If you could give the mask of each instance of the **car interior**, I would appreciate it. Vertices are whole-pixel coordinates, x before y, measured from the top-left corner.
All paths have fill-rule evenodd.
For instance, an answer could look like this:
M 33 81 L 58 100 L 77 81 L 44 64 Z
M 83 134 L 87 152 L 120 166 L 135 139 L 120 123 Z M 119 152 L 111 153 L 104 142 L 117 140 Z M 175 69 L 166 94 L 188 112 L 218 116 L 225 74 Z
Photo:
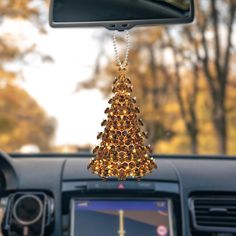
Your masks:
M 112 179 L 105 182 L 88 172 L 86 167 L 89 155 L 73 155 L 69 156 L 57 155 L 16 155 L 8 156 L 2 152 L 1 157 L 1 205 L 5 213 L 2 229 L 6 232 L 17 232 L 9 235 L 24 235 L 23 228 L 18 225 L 22 221 L 30 222 L 29 229 L 32 235 L 53 235 L 80 235 L 80 230 L 86 235 L 91 235 L 95 232 L 105 230 L 110 225 L 116 233 L 115 235 L 119 235 L 119 224 L 116 225 L 112 220 L 109 224 L 109 216 L 106 222 L 96 223 L 91 221 L 92 217 L 88 215 L 88 220 L 82 218 L 87 216 L 80 214 L 80 209 L 75 204 L 101 201 L 106 202 L 115 201 L 143 202 L 138 205 L 145 213 L 139 215 L 137 221 L 153 226 L 160 221 L 169 232 L 162 235 L 235 235 L 235 186 L 236 170 L 235 158 L 229 158 L 223 159 L 219 156 L 213 157 L 179 156 L 158 156 L 159 170 L 144 178 L 140 181 L 130 179 L 122 182 Z M 144 202 L 154 201 L 160 206 L 162 214 L 156 215 L 157 219 L 152 219 L 152 215 L 145 208 Z M 139 235 L 156 235 L 146 231 Z M 140 210 L 135 207 L 135 211 Z
M 174 154 L 151 154 L 158 167 L 150 173 L 140 179 L 129 177 L 125 180 L 110 177 L 105 179 L 89 171 L 88 164 L 91 158 L 96 158 L 96 154 L 88 151 L 65 153 L 61 152 L 0 152 L 0 218 L 2 235 L 17 236 L 127 236 L 236 236 L 236 163 L 235 140 L 232 139 L 232 155 L 228 155 L 224 152 L 217 152 L 213 154 L 182 153 Z M 141 30 L 143 26 L 155 28 L 161 25 L 173 25 L 180 24 L 179 29 L 185 24 L 195 24 L 199 14 L 195 14 L 197 3 L 191 0 L 181 1 L 157 0 L 129 1 L 101 1 L 52 0 L 48 10 L 50 26 L 56 28 L 68 28 L 105 27 L 107 32 L 117 30 L 121 33 L 135 27 Z M 235 19 L 235 1 L 230 1 L 234 9 L 233 22 Z M 203 5 L 211 0 L 202 1 Z M 234 101 L 232 107 L 236 107 Z M 231 31 L 235 28 L 233 24 Z M 231 76 L 233 82 L 235 77 Z M 231 67 L 235 69 L 235 64 Z M 193 35 L 189 37 L 198 37 Z

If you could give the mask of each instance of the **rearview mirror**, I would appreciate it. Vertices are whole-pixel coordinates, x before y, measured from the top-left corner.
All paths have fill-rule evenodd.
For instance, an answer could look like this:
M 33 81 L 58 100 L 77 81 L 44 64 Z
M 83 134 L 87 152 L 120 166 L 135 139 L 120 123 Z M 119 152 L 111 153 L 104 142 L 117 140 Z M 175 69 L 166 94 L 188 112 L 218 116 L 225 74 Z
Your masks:
M 136 26 L 144 25 L 177 24 L 189 23 L 193 21 L 194 17 L 194 0 L 52 0 L 50 10 L 50 25 L 53 27 L 88 27 L 103 26 L 111 30 L 126 30 Z

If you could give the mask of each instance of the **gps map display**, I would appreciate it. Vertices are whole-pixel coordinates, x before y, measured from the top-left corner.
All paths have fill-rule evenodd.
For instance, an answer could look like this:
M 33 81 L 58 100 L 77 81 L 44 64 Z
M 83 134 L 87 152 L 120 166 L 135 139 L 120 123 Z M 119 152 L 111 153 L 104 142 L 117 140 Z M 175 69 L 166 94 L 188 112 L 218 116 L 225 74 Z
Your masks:
M 126 236 L 135 236 L 139 235 L 150 236 L 171 236 L 173 235 L 171 223 L 170 208 L 168 200 L 149 201 L 139 200 L 138 201 L 134 200 L 107 200 L 76 200 L 73 202 L 72 213 L 72 218 L 71 235 L 76 236 Z

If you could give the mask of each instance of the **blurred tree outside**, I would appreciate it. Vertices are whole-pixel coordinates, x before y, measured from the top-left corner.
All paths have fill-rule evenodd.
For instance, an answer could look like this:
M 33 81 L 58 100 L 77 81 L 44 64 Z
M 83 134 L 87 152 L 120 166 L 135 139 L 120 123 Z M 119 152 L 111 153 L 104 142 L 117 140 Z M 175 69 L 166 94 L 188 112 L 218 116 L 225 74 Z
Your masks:
M 5 34 L 1 34 L 0 37 L 0 148 L 5 151 L 9 152 L 19 150 L 24 144 L 33 144 L 38 146 L 41 151 L 50 151 L 51 146 L 54 135 L 56 122 L 53 118 L 48 117 L 46 113 L 28 93 L 21 88 L 17 83 L 21 75 L 20 71 L 11 71 L 6 65 L 20 61 L 28 54 L 37 53 L 34 45 L 27 48 L 21 48 L 19 45 L 15 44 L 14 37 L 16 37 L 13 32 L 13 35 Z M 21 20 L 25 20 L 31 22 L 36 27 L 37 27 L 40 33 L 45 33 L 43 21 L 45 20 L 40 13 L 40 8 L 44 4 L 46 8 L 47 1 L 17 0 L 0 0 L 0 26 L 6 19 Z M 44 59 L 45 55 L 38 54 Z
M 21 147 L 26 144 L 34 144 L 38 146 L 41 151 L 49 151 L 51 146 L 51 141 L 53 137 L 55 126 L 55 120 L 52 118 L 48 118 L 42 108 L 37 104 L 35 100 L 28 95 L 27 92 L 14 85 L 8 84 L 0 88 L 0 132 L 1 130 L 0 141 L 1 147 L 4 147 L 3 151 L 8 151 L 17 150 Z
M 228 96 L 227 91 L 231 69 L 231 60 L 233 45 L 232 38 L 235 21 L 236 11 L 236 2 L 233 0 L 226 0 L 221 2 L 213 0 L 210 0 L 206 8 L 206 3 L 196 2 L 198 20 L 196 23 L 195 27 L 187 27 L 185 30 L 191 42 L 195 42 L 195 54 L 202 68 L 207 83 L 212 105 L 210 108 L 212 123 L 214 127 L 216 135 L 218 141 L 219 153 L 227 153 L 227 111 L 226 101 Z M 195 38 L 193 31 L 198 32 L 199 37 Z M 210 31 L 212 34 L 211 40 L 207 35 Z
M 128 73 L 134 85 L 134 92 L 141 108 L 142 114 L 150 134 L 149 142 L 154 146 L 157 153 L 177 153 L 181 154 L 188 153 L 213 154 L 236 154 L 236 141 L 236 70 L 236 47 L 236 42 L 232 41 L 235 36 L 235 21 L 236 1 L 232 0 L 207 1 L 201 0 L 196 2 L 196 19 L 194 23 L 186 26 L 169 26 L 132 30 L 132 47 L 129 62 L 129 69 Z M 110 94 L 112 83 L 117 72 L 114 61 L 106 53 L 103 46 L 106 42 L 109 34 L 105 33 L 98 38 L 102 48 L 97 59 L 97 64 L 94 71 L 94 76 L 88 81 L 79 84 L 77 90 L 98 87 L 106 97 Z M 101 66 L 103 57 L 107 58 L 107 66 Z

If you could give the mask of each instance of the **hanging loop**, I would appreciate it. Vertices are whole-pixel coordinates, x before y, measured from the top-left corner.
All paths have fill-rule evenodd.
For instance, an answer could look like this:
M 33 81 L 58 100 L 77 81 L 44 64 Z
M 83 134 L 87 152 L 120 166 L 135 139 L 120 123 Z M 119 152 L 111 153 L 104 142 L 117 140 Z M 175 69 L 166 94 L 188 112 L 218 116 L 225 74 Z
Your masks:
M 113 45 L 115 53 L 116 62 L 120 69 L 125 69 L 128 63 L 128 60 L 130 48 L 130 35 L 128 30 L 123 31 L 125 32 L 125 39 L 126 47 L 125 51 L 124 60 L 122 61 L 119 56 L 118 48 L 117 43 L 117 37 L 118 31 L 114 31 L 113 34 Z

